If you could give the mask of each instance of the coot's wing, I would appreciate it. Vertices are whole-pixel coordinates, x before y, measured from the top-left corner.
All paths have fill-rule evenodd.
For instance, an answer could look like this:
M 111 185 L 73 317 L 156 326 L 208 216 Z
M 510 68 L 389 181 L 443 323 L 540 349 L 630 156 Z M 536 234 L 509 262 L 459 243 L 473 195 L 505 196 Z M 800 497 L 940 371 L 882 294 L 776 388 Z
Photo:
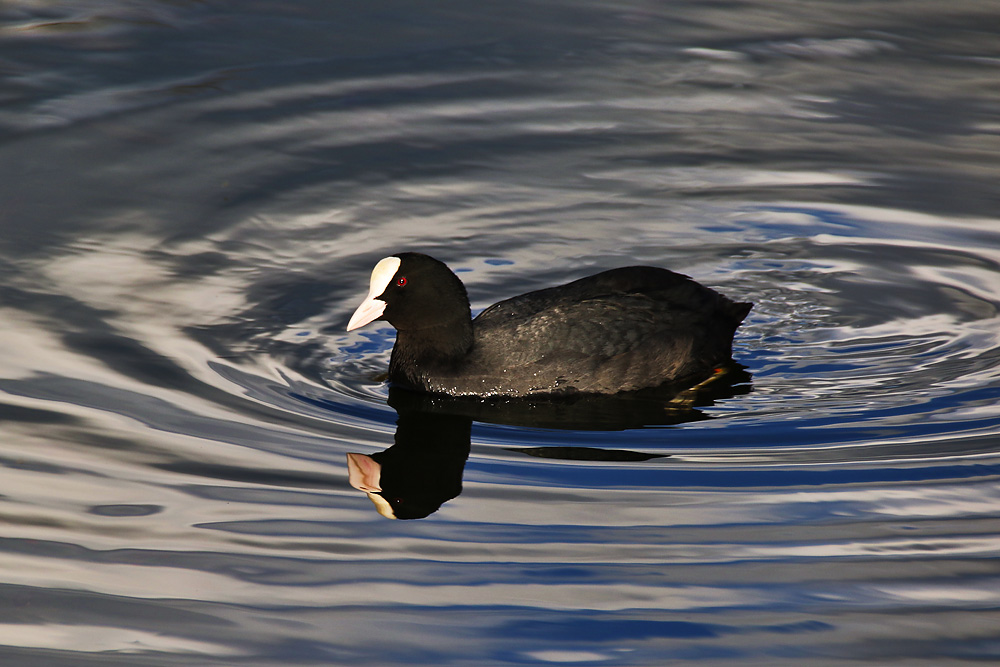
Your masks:
M 498 382 L 520 394 L 572 390 L 595 393 L 611 393 L 658 386 L 664 383 L 704 374 L 731 356 L 731 342 L 735 324 L 721 323 L 702 312 L 669 306 L 641 294 L 619 294 L 612 296 L 553 306 L 526 318 L 485 318 L 474 323 L 475 340 L 468 367 L 470 375 Z
M 503 357 L 508 365 L 522 365 L 558 355 L 606 359 L 643 347 L 651 349 L 668 339 L 696 334 L 703 325 L 704 318 L 699 312 L 666 304 L 641 294 L 618 294 L 610 296 L 556 304 L 527 316 L 517 316 L 501 309 L 492 313 L 485 312 L 475 321 L 476 345 Z

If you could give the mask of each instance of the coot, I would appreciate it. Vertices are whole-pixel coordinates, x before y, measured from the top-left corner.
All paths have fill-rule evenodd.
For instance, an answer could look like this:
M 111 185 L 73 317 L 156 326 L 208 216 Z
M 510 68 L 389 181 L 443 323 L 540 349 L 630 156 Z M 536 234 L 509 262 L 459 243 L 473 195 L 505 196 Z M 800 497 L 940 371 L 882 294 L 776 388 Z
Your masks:
M 459 396 L 524 396 L 571 393 L 614 394 L 685 381 L 697 382 L 711 376 L 715 368 L 731 359 L 732 337 L 753 304 L 735 302 L 681 274 L 657 267 L 635 266 L 609 270 L 562 285 L 527 293 L 499 302 L 472 319 L 466 287 L 445 264 L 424 254 L 404 252 L 380 260 L 371 274 L 369 293 L 349 321 L 348 331 L 382 318 L 398 330 L 389 365 L 390 382 L 415 390 Z

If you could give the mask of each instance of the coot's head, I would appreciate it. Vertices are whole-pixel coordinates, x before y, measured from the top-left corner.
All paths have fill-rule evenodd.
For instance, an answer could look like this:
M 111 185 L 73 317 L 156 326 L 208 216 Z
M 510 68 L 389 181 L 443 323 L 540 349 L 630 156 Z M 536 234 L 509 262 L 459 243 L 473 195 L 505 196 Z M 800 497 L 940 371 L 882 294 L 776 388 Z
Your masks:
M 470 307 L 465 287 L 454 273 L 442 262 L 423 254 L 407 252 L 385 258 L 377 263 L 371 275 L 369 293 L 353 315 L 347 327 L 348 331 L 361 327 L 377 319 L 384 319 L 400 331 L 419 330 L 450 323 L 459 320 L 469 321 L 471 317 Z

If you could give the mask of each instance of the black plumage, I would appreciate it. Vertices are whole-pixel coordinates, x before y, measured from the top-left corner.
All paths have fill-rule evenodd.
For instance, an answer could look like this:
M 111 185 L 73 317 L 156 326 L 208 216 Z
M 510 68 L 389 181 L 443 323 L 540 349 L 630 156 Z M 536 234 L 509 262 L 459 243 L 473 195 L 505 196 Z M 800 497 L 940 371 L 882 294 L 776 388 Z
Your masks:
M 397 328 L 397 337 L 390 360 L 389 379 L 396 384 L 418 390 L 452 395 L 521 396 L 572 393 L 614 394 L 685 381 L 697 382 L 712 374 L 713 369 L 731 359 L 733 334 L 753 305 L 733 301 L 687 277 L 662 268 L 637 266 L 614 269 L 561 285 L 524 294 L 494 304 L 472 320 L 465 286 L 445 264 L 420 253 L 401 253 L 380 262 L 373 273 L 370 293 L 351 321 L 350 330 L 381 317 Z

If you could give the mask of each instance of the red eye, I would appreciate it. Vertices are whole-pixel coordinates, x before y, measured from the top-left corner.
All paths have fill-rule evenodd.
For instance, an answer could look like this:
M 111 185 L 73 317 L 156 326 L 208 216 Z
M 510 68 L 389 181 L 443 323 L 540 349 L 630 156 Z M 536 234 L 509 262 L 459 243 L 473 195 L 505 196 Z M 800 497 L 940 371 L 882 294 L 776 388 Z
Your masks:
M 404 287 L 407 283 L 407 279 L 405 277 L 401 276 L 396 280 L 396 285 L 400 287 Z

